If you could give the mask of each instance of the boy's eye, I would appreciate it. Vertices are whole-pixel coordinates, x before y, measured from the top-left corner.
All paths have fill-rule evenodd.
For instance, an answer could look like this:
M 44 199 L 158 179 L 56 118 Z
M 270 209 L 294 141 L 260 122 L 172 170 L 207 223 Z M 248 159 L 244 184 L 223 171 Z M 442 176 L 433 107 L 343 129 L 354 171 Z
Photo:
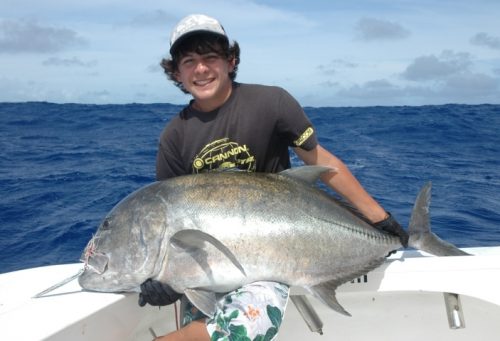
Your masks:
M 211 53 L 209 54 L 203 55 L 198 57 L 188 56 L 185 57 L 180 60 L 180 65 L 184 66 L 189 67 L 198 62 L 212 63 L 218 60 L 221 57 L 217 54 L 215 53 Z

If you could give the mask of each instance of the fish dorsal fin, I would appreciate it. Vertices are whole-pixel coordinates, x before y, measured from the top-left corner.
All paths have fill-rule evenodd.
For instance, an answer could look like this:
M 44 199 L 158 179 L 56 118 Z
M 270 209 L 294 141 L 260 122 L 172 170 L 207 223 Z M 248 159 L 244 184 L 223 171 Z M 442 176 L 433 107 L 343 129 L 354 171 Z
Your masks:
M 287 169 L 279 173 L 280 175 L 284 175 L 289 177 L 295 179 L 305 182 L 312 185 L 319 179 L 320 175 L 326 172 L 337 172 L 337 168 L 328 167 L 324 166 L 303 166 Z
M 215 315 L 217 304 L 217 297 L 215 293 L 209 291 L 198 289 L 185 289 L 184 293 L 190 302 L 203 313 L 207 316 L 211 317 Z
M 211 244 L 226 256 L 239 270 L 245 277 L 246 275 L 245 271 L 240 263 L 232 252 L 221 242 L 217 239 L 211 235 L 206 233 L 199 230 L 190 229 L 187 229 L 176 232 L 171 238 L 170 241 L 170 245 L 175 249 L 190 252 L 197 250 L 203 249 L 205 246 L 205 241 Z
M 326 305 L 332 309 L 342 314 L 348 316 L 352 315 L 346 311 L 339 303 L 336 298 L 336 294 L 335 290 L 336 290 L 339 284 L 338 282 L 333 280 L 334 281 L 325 282 L 309 288 L 309 289 L 314 295 L 316 297 Z

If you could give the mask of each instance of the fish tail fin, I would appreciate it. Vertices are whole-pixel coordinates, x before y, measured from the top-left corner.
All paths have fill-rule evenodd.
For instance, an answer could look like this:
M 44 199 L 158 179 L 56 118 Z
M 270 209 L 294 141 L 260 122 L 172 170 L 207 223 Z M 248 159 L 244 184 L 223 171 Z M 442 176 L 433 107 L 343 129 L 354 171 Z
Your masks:
M 409 234 L 409 246 L 410 246 L 437 256 L 452 256 L 469 255 L 469 254 L 457 248 L 456 246 L 441 239 L 431 231 L 430 222 L 430 215 L 429 211 L 431 192 L 431 182 L 428 182 L 423 186 L 416 199 L 411 216 L 408 230 Z

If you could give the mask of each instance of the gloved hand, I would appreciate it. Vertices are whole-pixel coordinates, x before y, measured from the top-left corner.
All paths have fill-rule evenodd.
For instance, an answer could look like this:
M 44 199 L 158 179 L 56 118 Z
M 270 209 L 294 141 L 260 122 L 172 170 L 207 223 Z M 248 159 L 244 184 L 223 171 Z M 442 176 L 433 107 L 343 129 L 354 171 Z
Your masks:
M 155 306 L 162 306 L 169 305 L 175 302 L 183 295 L 176 292 L 168 285 L 152 279 L 149 279 L 140 285 L 141 290 L 138 303 L 142 307 L 148 304 Z
M 399 237 L 401 243 L 404 247 L 408 246 L 409 235 L 393 217 L 388 211 L 388 217 L 382 221 L 372 224 L 376 228 L 398 237 Z

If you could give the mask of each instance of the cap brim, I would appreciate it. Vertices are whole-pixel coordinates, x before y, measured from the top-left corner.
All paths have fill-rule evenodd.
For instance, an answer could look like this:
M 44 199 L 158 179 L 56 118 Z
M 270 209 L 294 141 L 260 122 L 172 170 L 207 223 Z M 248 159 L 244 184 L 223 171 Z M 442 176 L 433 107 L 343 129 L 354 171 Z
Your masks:
M 172 56 L 177 48 L 178 48 L 180 44 L 188 38 L 194 36 L 198 34 L 205 33 L 211 34 L 223 38 L 227 41 L 229 41 L 227 36 L 223 34 L 216 32 L 208 30 L 195 30 L 197 31 L 192 31 L 184 34 L 177 39 L 171 46 L 169 51 Z

